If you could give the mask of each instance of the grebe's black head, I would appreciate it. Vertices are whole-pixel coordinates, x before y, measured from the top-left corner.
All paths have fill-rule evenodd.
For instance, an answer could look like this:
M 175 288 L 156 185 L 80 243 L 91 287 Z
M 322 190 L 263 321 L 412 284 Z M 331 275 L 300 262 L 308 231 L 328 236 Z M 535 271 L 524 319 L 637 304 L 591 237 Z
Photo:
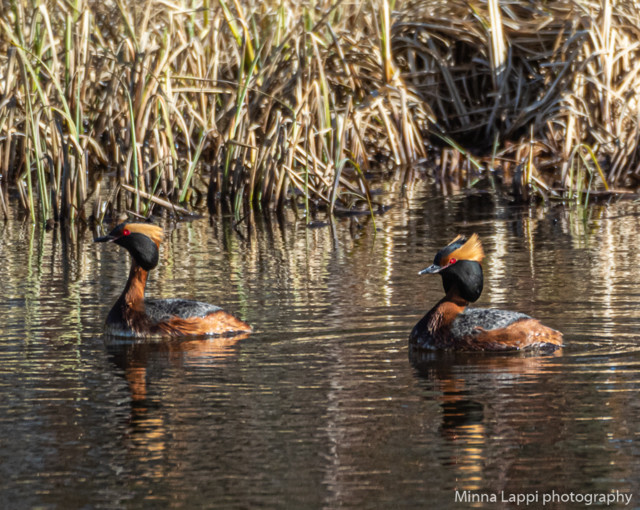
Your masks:
M 162 238 L 162 229 L 154 225 L 141 223 L 122 223 L 117 226 L 106 236 L 95 238 L 93 242 L 113 242 L 127 249 L 139 266 L 148 271 L 156 267 L 159 259 L 159 253 L 158 249 Z
M 469 238 L 458 236 L 450 243 L 436 254 L 433 265 L 419 272 L 419 274 L 430 274 L 441 273 L 444 289 L 446 293 L 452 292 L 467 301 L 474 302 L 480 297 L 483 289 L 483 276 L 481 262 L 484 256 L 482 245 L 476 233 Z

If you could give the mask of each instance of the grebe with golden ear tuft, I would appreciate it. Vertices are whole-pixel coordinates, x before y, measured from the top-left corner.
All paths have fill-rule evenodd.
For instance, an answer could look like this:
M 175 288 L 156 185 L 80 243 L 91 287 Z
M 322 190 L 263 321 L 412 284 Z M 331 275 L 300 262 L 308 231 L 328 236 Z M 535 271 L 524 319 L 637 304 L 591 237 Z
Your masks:
M 135 337 L 166 336 L 179 337 L 183 336 L 222 335 L 237 334 L 251 332 L 251 326 L 224 311 L 219 307 L 202 302 L 180 299 L 151 300 L 144 297 L 148 272 L 157 266 L 159 259 L 159 248 L 163 238 L 162 228 L 151 224 L 137 223 L 121 223 L 105 236 L 96 238 L 93 242 L 113 242 L 125 248 L 133 258 L 129 277 L 124 290 L 109 313 L 106 322 L 106 332 L 114 335 Z
M 543 325 L 539 321 L 521 313 L 497 309 L 467 308 L 468 303 L 477 301 L 483 291 L 483 275 L 481 263 L 484 257 L 482 245 L 477 235 L 473 234 L 469 239 L 458 236 L 436 254 L 433 264 L 418 274 L 441 274 L 446 296 L 422 318 L 412 330 L 409 340 L 410 346 L 419 349 L 441 349 L 467 351 L 498 351 L 528 349 L 539 349 L 554 350 L 562 346 L 562 333 Z

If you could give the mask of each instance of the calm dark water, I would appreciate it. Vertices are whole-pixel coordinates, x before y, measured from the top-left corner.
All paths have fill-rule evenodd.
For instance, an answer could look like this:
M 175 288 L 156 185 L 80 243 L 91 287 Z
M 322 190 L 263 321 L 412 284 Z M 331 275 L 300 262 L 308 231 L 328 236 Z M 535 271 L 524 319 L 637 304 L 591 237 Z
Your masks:
M 169 239 L 161 252 L 161 267 L 153 272 L 147 294 L 157 297 L 185 296 L 219 304 L 252 323 L 258 331 L 249 337 L 138 345 L 117 344 L 101 335 L 102 321 L 125 283 L 129 256 L 117 246 L 92 245 L 90 231 L 68 242 L 60 232 L 43 232 L 15 219 L 0 226 L 0 330 L 0 508 L 465 508 L 473 505 L 455 502 L 456 490 L 492 494 L 539 493 L 538 509 L 544 493 L 606 493 L 617 490 L 633 495 L 629 507 L 640 507 L 640 297 L 639 204 L 618 203 L 582 211 L 563 207 L 513 208 L 490 195 L 437 198 L 427 189 L 398 190 L 392 187 L 385 196 L 395 207 L 372 223 L 368 218 L 338 220 L 334 227 L 307 228 L 290 213 L 283 220 L 257 218 L 253 228 L 235 231 L 227 218 L 166 225 Z M 487 251 L 483 306 L 505 307 L 530 314 L 565 332 L 566 348 L 551 356 L 437 354 L 409 360 L 406 340 L 413 325 L 442 295 L 440 278 L 418 277 L 416 272 L 432 262 L 435 252 L 458 233 L 479 233 Z M 499 503 L 472 506 L 491 508 L 507 507 Z M 544 508 L 567 508 L 559 503 Z

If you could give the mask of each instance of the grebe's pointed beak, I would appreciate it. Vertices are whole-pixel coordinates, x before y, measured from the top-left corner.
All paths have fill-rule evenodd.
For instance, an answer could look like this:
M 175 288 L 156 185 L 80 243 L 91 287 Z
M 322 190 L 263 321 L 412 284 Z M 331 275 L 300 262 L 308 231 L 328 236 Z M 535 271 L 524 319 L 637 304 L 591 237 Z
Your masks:
M 444 268 L 436 264 L 434 264 L 422 270 L 418 273 L 419 275 L 428 274 L 434 274 L 439 272 Z
M 94 242 L 109 242 L 113 241 L 118 238 L 117 237 L 110 234 L 107 234 L 109 235 L 94 238 Z

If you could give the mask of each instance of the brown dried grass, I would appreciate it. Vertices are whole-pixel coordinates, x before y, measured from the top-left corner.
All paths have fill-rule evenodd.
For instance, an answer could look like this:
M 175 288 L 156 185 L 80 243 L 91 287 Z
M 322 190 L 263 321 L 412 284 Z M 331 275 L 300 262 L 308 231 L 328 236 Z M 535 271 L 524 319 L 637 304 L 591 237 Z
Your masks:
M 635 2 L 590 1 L 538 2 L 500 1 L 497 15 L 490 7 L 498 2 L 437 1 L 423 0 L 405 4 L 393 29 L 393 52 L 404 71 L 403 78 L 433 110 L 440 132 L 432 131 L 441 139 L 443 134 L 468 151 L 486 157 L 482 171 L 500 168 L 522 176 L 524 186 L 545 193 L 556 193 L 572 199 L 583 190 L 599 187 L 636 186 L 640 183 L 639 123 L 640 57 L 640 9 Z
M 2 32 L 0 50 L 6 57 L 0 66 L 3 100 L 0 106 L 0 159 L 4 183 L 15 184 L 24 207 L 44 219 L 102 218 L 107 210 L 126 209 L 145 216 L 157 205 L 199 210 L 206 200 L 212 210 L 220 205 L 239 214 L 244 206 L 281 207 L 289 200 L 302 198 L 305 208 L 351 208 L 361 204 L 374 207 L 364 172 L 376 162 L 408 163 L 425 153 L 422 137 L 428 118 L 421 101 L 404 86 L 398 75 L 388 76 L 390 55 L 382 56 L 381 39 L 391 26 L 384 23 L 377 6 L 319 3 L 312 9 L 297 3 L 273 4 L 257 2 L 169 2 L 158 0 L 139 2 L 79 0 L 72 4 L 60 1 L 12 0 L 10 8 L 1 9 Z
M 233 210 L 238 218 L 246 207 L 282 208 L 287 202 L 305 209 L 308 220 L 314 210 L 375 209 L 365 173 L 426 160 L 439 164 L 437 176 L 472 182 L 499 169 L 516 177 L 521 194 L 560 195 L 573 199 L 596 187 L 637 186 L 640 176 L 638 117 L 640 14 L 632 2 L 414 1 L 397 4 L 395 13 L 387 1 L 368 3 L 283 3 L 144 0 L 140 2 L 81 0 L 12 0 L 0 5 L 0 170 L 2 174 L 0 214 L 7 214 L 8 184 L 34 220 L 102 220 L 107 213 L 125 209 L 145 217 L 159 206 L 180 214 L 205 208 Z

